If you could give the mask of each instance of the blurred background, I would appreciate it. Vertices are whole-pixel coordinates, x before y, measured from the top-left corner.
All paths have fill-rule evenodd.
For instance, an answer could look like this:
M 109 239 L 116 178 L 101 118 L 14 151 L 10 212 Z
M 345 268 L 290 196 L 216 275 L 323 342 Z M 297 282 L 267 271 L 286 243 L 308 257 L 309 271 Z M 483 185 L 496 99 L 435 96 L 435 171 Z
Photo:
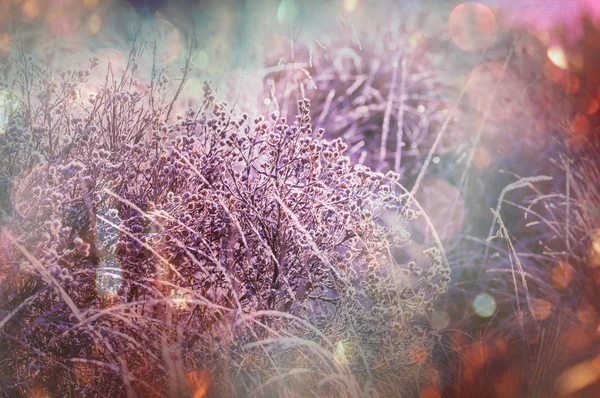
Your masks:
M 598 184 L 597 175 L 583 172 L 579 186 L 570 180 L 568 155 L 597 162 L 598 115 L 600 95 L 597 67 L 599 59 L 600 0 L 482 0 L 476 3 L 430 0 L 385 1 L 359 0 L 0 0 L 0 56 L 5 62 L 20 46 L 40 56 L 54 52 L 57 69 L 85 64 L 92 55 L 116 69 L 124 67 L 138 29 L 150 48 L 156 40 L 161 58 L 175 82 L 187 57 L 193 56 L 194 65 L 176 111 L 181 113 L 199 98 L 204 80 L 210 80 L 224 98 L 258 114 L 275 110 L 295 112 L 296 100 L 304 96 L 313 100 L 314 124 L 347 141 L 354 160 L 382 170 L 396 168 L 408 189 L 412 189 L 438 231 L 450 258 L 453 286 L 446 300 L 437 304 L 428 326 L 448 332 L 447 344 L 456 354 L 440 353 L 436 360 L 459 361 L 463 370 L 448 376 L 446 396 L 551 396 L 544 383 L 554 387 L 555 375 L 563 375 L 557 390 L 564 396 L 597 396 L 600 377 L 598 272 L 588 254 L 594 250 L 600 254 L 600 235 L 590 234 L 600 210 L 598 195 L 585 189 Z M 581 208 L 589 204 L 589 211 L 574 222 L 581 229 L 572 238 L 560 227 L 569 216 L 562 212 L 569 182 L 578 189 Z M 386 115 L 386 103 L 404 104 L 405 98 L 394 97 L 396 76 L 405 66 L 412 77 L 406 115 Z M 503 201 L 502 217 L 515 242 L 512 252 L 504 242 L 489 244 L 497 225 L 489 210 Z M 514 290 L 514 256 L 518 251 L 524 268 L 518 276 L 528 280 L 532 298 Z M 390 125 L 402 131 L 401 119 L 406 121 L 405 147 L 395 137 L 385 142 Z M 424 387 L 421 397 L 442 397 L 442 389 L 435 383 Z M 152 59 L 141 58 L 139 79 L 150 73 Z M 372 95 L 353 95 L 361 84 L 374 89 Z M 411 66 L 397 62 L 406 48 Z M 9 110 L 0 103 L 0 123 Z M 1 73 L 10 74 L 11 64 L 6 61 Z M 402 149 L 402 167 L 396 155 Z M 562 347 L 567 354 L 555 354 Z

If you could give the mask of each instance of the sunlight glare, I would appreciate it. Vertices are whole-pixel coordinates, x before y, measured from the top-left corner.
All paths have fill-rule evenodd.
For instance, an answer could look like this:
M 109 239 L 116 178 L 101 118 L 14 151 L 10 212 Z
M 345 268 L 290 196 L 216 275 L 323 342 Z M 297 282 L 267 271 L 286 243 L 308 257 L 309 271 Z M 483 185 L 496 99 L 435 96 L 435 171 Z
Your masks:
M 556 66 L 562 69 L 567 69 L 568 65 L 567 59 L 565 54 L 561 47 L 557 46 L 551 46 L 547 51 L 547 55 L 551 62 Z

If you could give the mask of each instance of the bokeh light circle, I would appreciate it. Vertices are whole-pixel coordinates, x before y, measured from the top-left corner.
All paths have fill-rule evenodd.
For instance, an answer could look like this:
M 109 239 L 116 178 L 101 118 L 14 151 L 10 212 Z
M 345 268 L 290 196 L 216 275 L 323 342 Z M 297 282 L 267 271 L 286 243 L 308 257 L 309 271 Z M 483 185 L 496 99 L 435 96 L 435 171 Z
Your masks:
M 448 25 L 450 35 L 454 43 L 463 50 L 469 52 L 474 52 L 483 50 L 487 48 L 494 42 L 497 31 L 497 23 L 494 14 L 488 7 L 483 4 L 474 2 L 467 2 L 459 5 L 450 13 Z
M 494 297 L 487 293 L 481 293 L 475 297 L 473 303 L 473 307 L 476 313 L 480 316 L 486 318 L 492 316 L 496 312 L 497 306 Z
M 442 330 L 444 329 L 449 325 L 450 321 L 450 317 L 448 313 L 444 311 L 436 311 L 431 314 L 430 318 L 430 322 L 433 328 L 434 328 L 438 330 Z
M 571 281 L 572 277 L 572 273 L 573 273 L 571 264 L 566 263 L 561 263 L 557 265 L 552 269 L 552 282 L 555 287 L 559 289 L 566 289 L 569 285 Z

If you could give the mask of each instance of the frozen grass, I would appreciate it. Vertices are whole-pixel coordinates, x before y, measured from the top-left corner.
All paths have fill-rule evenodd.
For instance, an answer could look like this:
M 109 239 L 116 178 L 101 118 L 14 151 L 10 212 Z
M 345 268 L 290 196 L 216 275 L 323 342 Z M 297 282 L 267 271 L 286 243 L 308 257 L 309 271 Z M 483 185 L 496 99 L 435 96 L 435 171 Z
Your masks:
M 452 53 L 448 35 L 434 13 L 425 13 L 415 16 L 413 11 L 404 10 L 385 17 L 384 25 L 351 27 L 353 34 L 334 32 L 295 46 L 292 52 L 285 58 L 273 53 L 273 66 L 264 71 L 265 95 L 278 109 L 289 110 L 302 95 L 310 98 L 313 104 L 313 119 L 316 127 L 325 129 L 330 138 L 342 137 L 349 146 L 349 154 L 354 160 L 378 170 L 393 170 L 401 174 L 404 181 L 411 181 L 422 165 L 429 149 L 456 98 L 446 64 Z M 446 149 L 441 145 L 436 151 L 443 153 Z

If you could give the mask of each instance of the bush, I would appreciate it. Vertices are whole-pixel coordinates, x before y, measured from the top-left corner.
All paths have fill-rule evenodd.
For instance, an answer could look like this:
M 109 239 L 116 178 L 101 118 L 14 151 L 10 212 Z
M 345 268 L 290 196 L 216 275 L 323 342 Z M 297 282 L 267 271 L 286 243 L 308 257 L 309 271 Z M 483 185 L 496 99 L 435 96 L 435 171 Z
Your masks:
M 411 225 L 418 219 L 433 227 L 411 195 L 400 184 L 398 174 L 374 172 L 364 166 L 352 164 L 342 139 L 324 140 L 322 130 L 313 131 L 309 100 L 298 101 L 298 114 L 292 122 L 277 113 L 252 118 L 217 100 L 207 84 L 198 110 L 190 109 L 174 123 L 167 123 L 174 102 L 163 100 L 165 81 L 158 79 L 145 91 L 134 90 L 135 49 L 122 79 L 109 78 L 86 103 L 73 102 L 89 73 L 85 70 L 60 73 L 58 85 L 48 70 L 30 76 L 41 76 L 42 86 L 31 83 L 27 70 L 42 70 L 25 63 L 20 71 L 21 106 L 3 139 L 12 147 L 0 170 L 15 182 L 12 194 L 13 216 L 3 231 L 1 273 L 5 278 L 0 288 L 2 319 L 2 386 L 5 391 L 24 394 L 35 387 L 53 394 L 99 394 L 122 395 L 126 393 L 185 395 L 191 389 L 206 388 L 203 369 L 213 369 L 211 387 L 225 395 L 284 391 L 302 386 L 316 396 L 330 389 L 340 395 L 359 395 L 416 377 L 411 373 L 428 360 L 436 336 L 419 326 L 421 318 L 450 282 L 448 264 L 435 230 L 418 245 L 411 239 Z

